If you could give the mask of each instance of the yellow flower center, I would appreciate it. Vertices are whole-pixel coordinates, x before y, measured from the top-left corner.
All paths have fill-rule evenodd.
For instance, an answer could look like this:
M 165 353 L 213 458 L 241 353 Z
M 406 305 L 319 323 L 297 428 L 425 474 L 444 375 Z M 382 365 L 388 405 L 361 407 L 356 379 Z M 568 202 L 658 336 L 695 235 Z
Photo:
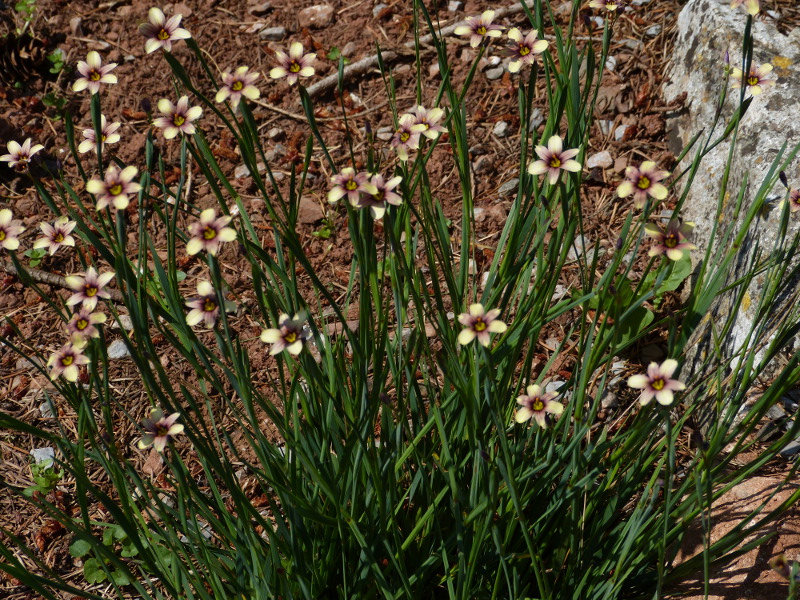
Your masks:
M 668 234 L 664 239 L 664 245 L 668 247 L 668 248 L 672 248 L 676 247 L 678 243 L 678 239 L 676 235 L 674 234 Z
M 759 83 L 759 79 L 758 77 L 754 75 L 750 75 L 747 80 L 748 85 L 753 86 L 758 84 Z
M 92 71 L 89 75 L 89 79 L 92 81 L 99 81 L 101 78 L 101 74 L 97 71 Z
M 105 134 L 101 134 L 100 138 L 102 142 L 105 142 L 106 140 L 106 136 Z
M 161 424 L 156 424 L 155 427 L 155 433 L 156 437 L 167 437 L 169 434 L 169 430 L 165 425 Z
M 539 397 L 535 397 L 532 402 L 531 405 L 531 409 L 534 411 L 539 411 L 543 410 L 544 406 L 544 404 L 540 398 Z
M 85 288 L 85 294 L 87 297 L 91 297 L 95 296 L 98 292 L 99 291 L 97 287 L 90 285 L 86 285 Z
M 203 310 L 206 312 L 212 312 L 217 309 L 217 304 L 214 300 L 210 298 L 206 298 L 204 301 Z
M 85 319 L 77 319 L 75 323 L 76 328 L 81 331 L 85 329 L 89 324 L 89 322 Z
M 0 230 L 0 241 L 3 241 L 6 237 L 6 232 L 2 230 Z
M 476 322 L 474 323 L 473 328 L 476 332 L 481 332 L 487 329 L 487 325 L 482 319 L 478 318 Z
M 383 202 L 383 201 L 385 197 L 385 191 L 383 190 L 378 190 L 378 192 L 377 193 L 373 195 L 373 199 L 378 202 Z
M 61 361 L 63 366 L 70 366 L 73 362 L 75 357 L 68 355 L 63 357 Z
M 402 132 L 399 137 L 401 141 L 402 142 L 406 142 L 410 138 L 410 134 L 406 132 Z
M 350 180 L 346 182 L 345 187 L 346 189 L 351 191 L 356 190 L 358 186 L 357 182 L 353 180 Z
M 64 236 L 60 233 L 56 233 L 53 238 L 53 241 L 56 243 L 62 243 L 64 240 Z
M 637 185 L 638 188 L 642 190 L 646 190 L 650 188 L 651 184 L 651 180 L 647 177 L 643 175 L 641 175 L 638 180 Z
M 113 196 L 117 196 L 121 194 L 122 192 L 122 186 L 119 182 L 109 188 L 109 193 Z
M 232 84 L 231 88 L 232 90 L 237 92 L 242 90 L 244 86 L 244 84 L 240 81 L 236 81 Z
M 485 26 L 481 25 L 476 30 L 476 31 L 479 35 L 483 36 L 487 33 L 487 29 Z
M 528 46 L 520 44 L 519 47 L 518 51 L 520 56 L 525 56 L 529 54 L 530 54 L 531 50 Z
M 550 168 L 559 168 L 563 165 L 562 164 L 561 160 L 557 157 L 552 157 L 549 163 Z
M 206 227 L 203 232 L 203 238 L 206 240 L 210 240 L 214 239 L 217 235 L 217 231 L 210 227 Z
M 157 38 L 161 40 L 168 40 L 170 37 L 170 33 L 166 30 L 162 28 L 157 34 Z
M 654 380 L 653 380 L 651 384 L 652 388 L 658 391 L 662 390 L 665 387 L 666 383 L 662 377 L 659 377 Z
M 297 339 L 297 334 L 293 332 L 289 332 L 291 333 L 287 333 L 284 337 L 285 342 L 290 343 L 288 344 L 294 343 Z
M 301 70 L 301 66 L 295 61 L 292 61 L 292 62 L 289 67 L 289 72 L 293 73 L 297 73 Z
M 176 127 L 180 127 L 184 124 L 186 120 L 184 116 L 177 114 L 176 113 L 173 117 L 173 122 Z

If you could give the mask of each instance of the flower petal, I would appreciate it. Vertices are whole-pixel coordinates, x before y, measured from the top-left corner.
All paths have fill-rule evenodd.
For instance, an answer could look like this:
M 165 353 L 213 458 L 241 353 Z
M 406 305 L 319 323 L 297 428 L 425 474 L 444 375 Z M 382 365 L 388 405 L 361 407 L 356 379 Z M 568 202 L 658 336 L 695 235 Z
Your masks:
M 458 344 L 462 345 L 466 345 L 470 343 L 474 340 L 476 336 L 475 332 L 471 329 L 464 329 L 459 333 L 458 338 Z
M 636 389 L 644 389 L 648 387 L 650 383 L 650 379 L 647 375 L 640 374 L 629 377 L 627 383 L 629 387 Z

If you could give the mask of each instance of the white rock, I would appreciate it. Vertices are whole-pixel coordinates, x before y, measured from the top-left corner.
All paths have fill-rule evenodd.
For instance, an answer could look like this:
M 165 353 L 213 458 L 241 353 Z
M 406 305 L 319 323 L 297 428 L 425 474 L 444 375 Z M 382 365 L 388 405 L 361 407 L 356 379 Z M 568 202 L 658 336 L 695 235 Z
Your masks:
M 487 70 L 485 73 L 487 79 L 491 81 L 499 79 L 504 74 L 504 69 L 501 65 Z
M 510 128 L 509 124 L 505 121 L 500 121 L 495 124 L 493 129 L 493 133 L 496 137 L 503 138 L 508 136 Z
M 55 460 L 55 449 L 51 447 L 44 447 L 42 448 L 35 448 L 30 451 L 30 455 L 33 457 L 34 461 L 37 465 L 41 465 L 49 463 L 52 464 Z
M 787 144 L 787 153 L 800 139 L 800 120 L 796 117 L 800 102 L 800 27 L 785 35 L 780 34 L 771 20 L 752 19 L 752 33 L 755 40 L 753 65 L 770 62 L 776 66 L 771 77 L 776 79 L 776 85 L 765 89 L 763 94 L 755 97 L 739 126 L 739 144 L 733 154 L 727 191 L 731 199 L 725 206 L 720 223 L 731 224 L 735 200 L 745 176 L 748 182 L 739 221 L 748 211 L 775 156 L 783 144 Z M 685 92 L 687 110 L 675 115 L 666 114 L 669 137 L 678 141 L 670 150 L 676 152 L 696 134 L 711 125 L 717 106 L 721 80 L 721 58 L 725 52 L 731 50 L 731 64 L 737 65 L 742 57 L 732 49 L 741 47 L 741 38 L 748 16 L 743 10 L 730 10 L 729 2 L 720 0 L 693 0 L 686 4 L 679 16 L 671 69 L 664 91 L 667 104 Z M 710 238 L 716 219 L 717 198 L 720 194 L 720 175 L 725 169 L 730 149 L 729 140 L 715 147 L 701 162 L 682 211 L 682 218 L 697 223 L 690 240 L 701 249 L 719 242 L 723 227 L 718 228 L 715 240 Z M 765 284 L 763 277 L 755 277 L 748 291 L 750 300 L 737 309 L 736 319 L 725 347 L 730 353 L 740 351 L 759 308 L 758 299 Z M 762 214 L 751 233 L 767 256 L 771 253 L 779 229 L 780 211 L 774 210 Z M 738 104 L 739 94 L 735 89 L 727 98 L 717 130 L 722 130 Z M 738 287 L 716 307 L 712 307 L 711 314 L 728 315 L 733 297 L 742 293 Z M 748 241 L 742 245 L 741 254 L 734 259 L 734 264 L 750 264 L 753 244 Z M 796 159 L 785 173 L 795 186 L 800 174 Z M 786 239 L 791 239 L 800 228 L 800 222 L 791 218 Z M 796 283 L 774 281 L 774 285 L 791 289 Z M 694 263 L 703 255 L 701 251 L 692 253 Z M 687 160 L 673 170 L 677 172 L 690 164 Z M 754 360 L 759 361 L 764 351 L 756 351 Z M 769 312 L 776 315 L 782 307 L 772 307 Z M 772 191 L 783 192 L 780 184 Z
M 69 20 L 69 27 L 71 32 L 73 36 L 79 36 L 77 37 L 83 36 L 82 21 L 81 17 L 75 17 Z
M 461 10 L 463 6 L 463 3 L 457 0 L 451 0 L 448 4 L 448 11 L 451 12 L 457 12 Z
M 250 176 L 250 172 L 246 164 L 241 164 L 235 168 L 234 173 L 234 177 L 237 179 L 245 178 Z M 267 169 L 264 163 L 258 162 L 257 167 L 259 172 L 263 172 Z
M 662 26 L 659 24 L 655 24 L 648 28 L 645 32 L 646 35 L 650 37 L 655 37 L 660 34 L 662 30 Z
M 543 112 L 540 108 L 533 108 L 530 115 L 529 122 L 529 130 L 535 130 L 544 123 L 545 119 Z
M 629 127 L 629 125 L 621 125 L 616 128 L 614 132 L 614 136 L 616 141 L 622 141 L 624 137 L 625 133 Z
M 435 77 L 439 75 L 440 71 L 440 70 L 438 62 L 433 62 L 429 67 L 429 74 L 431 77 Z
M 46 400 L 40 404 L 39 408 L 40 414 L 42 419 L 50 419 L 55 418 L 56 414 L 53 406 L 50 400 Z
M 617 60 L 614 56 L 610 56 L 606 58 L 605 68 L 610 71 L 614 71 L 616 68 L 617 64 Z
M 387 4 L 379 3 L 373 7 L 372 14 L 373 12 L 373 17 L 377 18 L 383 10 L 387 8 Z
M 478 158 L 473 164 L 474 172 L 478 175 L 487 173 L 491 171 L 493 162 L 489 156 L 483 155 Z
M 510 196 L 516 193 L 518 189 L 519 182 L 519 178 L 514 178 L 502 184 L 497 191 L 501 198 Z
M 610 390 L 606 389 L 601 397 L 601 407 L 604 409 L 608 409 L 615 408 L 619 405 L 616 394 Z
M 587 253 L 590 248 L 590 241 L 585 237 L 581 235 L 577 235 L 567 254 L 569 260 L 575 260 Z
M 115 319 L 109 319 L 110 323 L 110 330 L 119 330 L 121 325 L 125 330 L 129 331 L 133 329 L 133 325 L 132 320 L 130 316 L 126 314 L 119 314 L 119 322 Z
M 608 168 L 612 166 L 614 161 L 611 155 L 608 151 L 603 151 L 592 155 L 588 158 L 586 164 L 588 168 Z
M 108 347 L 107 350 L 108 357 L 113 360 L 123 358 L 130 356 L 130 352 L 125 342 L 121 339 L 114 340 Z
M 280 26 L 279 26 L 262 29 L 259 33 L 259 37 L 264 40 L 269 41 L 281 41 L 285 38 L 287 33 L 285 28 Z
M 376 133 L 376 137 L 381 140 L 386 141 L 390 141 L 394 134 L 394 128 L 387 126 L 378 129 Z
M 613 125 L 614 125 L 614 121 L 608 120 L 598 120 L 597 122 L 603 135 L 608 135 L 611 133 Z
M 321 28 L 327 26 L 332 22 L 334 15 L 334 7 L 328 4 L 320 4 L 303 9 L 297 13 L 298 24 L 302 28 Z

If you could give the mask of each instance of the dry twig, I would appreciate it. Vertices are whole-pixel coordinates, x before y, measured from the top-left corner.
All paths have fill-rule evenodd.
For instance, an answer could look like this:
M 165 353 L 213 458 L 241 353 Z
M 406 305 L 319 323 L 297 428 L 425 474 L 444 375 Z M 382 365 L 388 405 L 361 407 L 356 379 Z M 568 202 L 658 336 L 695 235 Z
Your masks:
M 344 80 L 361 75 L 378 65 L 378 54 L 362 59 L 344 68 L 343 75 Z M 314 97 L 327 91 L 338 84 L 338 72 L 324 78 L 307 88 L 309 96 Z M 505 16 L 513 15 L 523 11 L 522 3 L 499 9 L 495 11 L 495 18 L 501 18 Z M 439 37 L 451 35 L 459 25 L 466 24 L 466 21 L 461 21 L 442 28 L 438 33 Z M 403 52 L 387 50 L 381 54 L 382 60 L 386 62 L 393 61 L 403 54 Z M 432 33 L 419 38 L 420 45 L 430 44 L 434 38 Z M 404 43 L 404 50 L 413 50 L 415 46 L 415 41 Z M 533 7 L 533 0 L 527 0 L 528 7 Z

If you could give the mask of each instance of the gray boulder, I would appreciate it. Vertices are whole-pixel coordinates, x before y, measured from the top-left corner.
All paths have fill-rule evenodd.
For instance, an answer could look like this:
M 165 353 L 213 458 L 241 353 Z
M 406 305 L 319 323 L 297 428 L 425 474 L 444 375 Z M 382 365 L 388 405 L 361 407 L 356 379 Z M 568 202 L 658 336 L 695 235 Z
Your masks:
M 787 190 L 777 181 L 777 169 L 771 177 L 774 188 L 767 194 L 762 184 L 782 146 L 787 146 L 784 158 L 800 140 L 800 85 L 800 28 L 786 36 L 780 34 L 770 21 L 756 18 L 753 23 L 754 48 L 753 65 L 771 63 L 776 84 L 754 97 L 740 125 L 738 143 L 734 153 L 726 192 L 722 197 L 723 213 L 717 220 L 717 208 L 732 136 L 709 152 L 702 161 L 681 212 L 683 218 L 696 223 L 692 240 L 699 248 L 692 253 L 695 264 L 702 258 L 709 243 L 716 250 L 722 244 L 721 233 L 730 223 L 740 224 L 754 202 L 765 196 L 775 199 L 757 214 L 734 262 L 735 272 L 728 280 L 751 271 L 755 248 L 760 247 L 762 259 L 770 255 L 780 231 L 781 210 L 774 209 Z M 680 15 L 670 78 L 665 88 L 665 100 L 671 104 L 685 92 L 684 109 L 669 115 L 668 126 L 671 148 L 677 155 L 701 129 L 707 135 L 718 109 L 720 93 L 725 80 L 725 52 L 729 52 L 731 67 L 741 66 L 742 42 L 747 16 L 743 9 L 731 9 L 728 0 L 689 0 Z M 731 355 L 741 349 L 754 321 L 760 293 L 768 283 L 763 272 L 753 280 L 746 290 L 735 289 L 712 308 L 712 320 L 720 327 L 732 312 L 738 311 L 726 351 Z M 739 89 L 730 89 L 712 139 L 718 139 L 740 103 Z M 790 186 L 800 187 L 800 161 L 794 159 L 785 170 Z M 800 230 L 799 214 L 790 216 L 788 237 Z M 734 210 L 741 186 L 746 181 L 742 207 L 736 219 Z M 696 151 L 696 145 L 680 166 L 676 173 L 690 166 Z M 711 348 L 693 344 L 693 348 L 702 359 Z M 786 286 L 784 297 L 788 300 L 797 288 L 796 284 Z M 684 177 L 676 186 L 675 193 L 681 194 L 688 178 Z M 736 309 L 737 293 L 742 305 Z M 715 222 L 719 226 L 712 240 Z

